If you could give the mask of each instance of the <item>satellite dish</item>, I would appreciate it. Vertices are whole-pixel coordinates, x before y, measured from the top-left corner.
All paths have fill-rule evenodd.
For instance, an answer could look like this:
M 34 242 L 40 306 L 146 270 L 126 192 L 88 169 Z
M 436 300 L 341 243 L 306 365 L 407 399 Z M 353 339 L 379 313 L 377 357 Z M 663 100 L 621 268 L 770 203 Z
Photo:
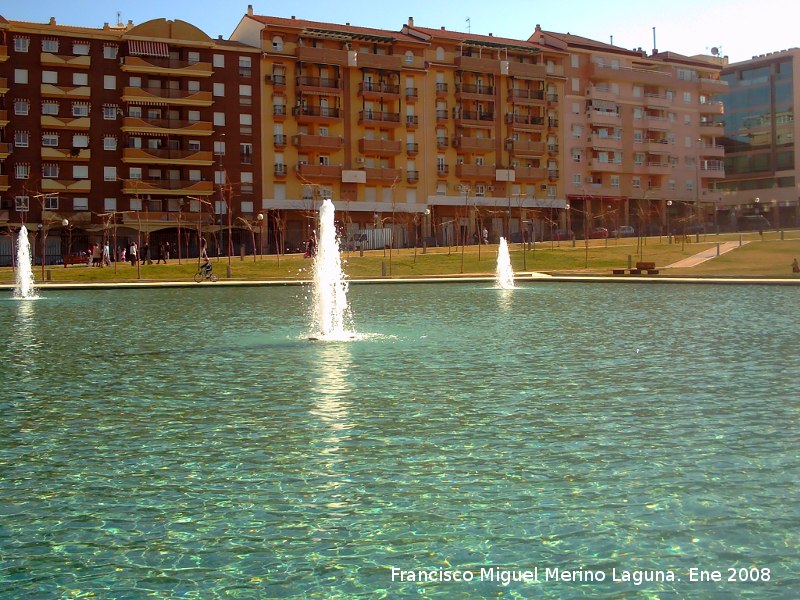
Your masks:
M 711 54 L 715 56 L 718 56 L 720 51 L 718 47 L 712 47 L 711 50 Z

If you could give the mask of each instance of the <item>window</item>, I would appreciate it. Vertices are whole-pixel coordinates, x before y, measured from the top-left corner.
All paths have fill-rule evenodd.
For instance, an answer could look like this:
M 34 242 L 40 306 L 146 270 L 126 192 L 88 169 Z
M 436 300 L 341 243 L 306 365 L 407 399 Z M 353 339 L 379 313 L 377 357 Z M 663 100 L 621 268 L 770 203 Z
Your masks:
M 573 174 L 573 184 L 576 186 L 581 186 L 581 175 L 579 174 Z
M 408 64 L 413 64 L 414 60 L 414 56 L 412 51 L 407 51 L 404 56 L 405 63 Z
M 104 181 L 116 181 L 117 177 L 117 171 L 116 167 L 104 166 Z
M 214 112 L 213 117 L 213 124 L 216 126 L 225 126 L 225 113 L 219 112 Z
M 239 85 L 239 95 L 242 96 L 247 97 L 251 97 L 252 95 L 252 86 L 250 85 Z
M 105 197 L 104 200 L 104 211 L 108 212 L 117 211 L 117 199 L 112 197 Z
M 690 125 L 691 123 L 691 116 L 687 114 L 688 115 L 684 115 L 684 125 Z
M 225 64 L 225 56 L 221 54 L 213 54 L 212 61 L 213 67 L 218 68 L 224 68 Z
M 142 116 L 142 108 L 138 106 L 130 106 L 128 109 L 128 116 L 137 118 L 141 118 Z
M 243 164 L 252 164 L 253 147 L 251 143 L 241 143 L 240 146 L 240 159 Z
M 59 165 L 55 163 L 46 163 L 42 165 L 42 178 L 58 178 L 59 172 Z
M 50 53 L 57 53 L 59 49 L 59 44 L 58 40 L 54 39 L 42 39 L 42 51 Z
M 72 147 L 77 148 L 87 148 L 89 145 L 89 136 L 82 134 L 74 134 L 72 140 Z
M 191 64 L 195 64 L 200 62 L 200 53 L 196 51 L 189 51 L 187 57 L 188 62 Z
M 241 189 L 240 187 L 242 193 L 253 193 L 253 172 L 241 172 L 240 177 L 241 185 Z M 242 209 L 245 213 L 249 211 L 245 211 L 243 207 Z
M 437 47 L 435 53 L 436 60 L 441 62 L 445 60 L 445 51 L 443 47 Z M 438 195 L 438 191 L 437 189 L 437 193 Z
M 572 136 L 576 138 L 580 138 L 582 135 L 582 126 L 577 124 L 573 124 L 571 129 L 572 135 Z
M 188 121 L 192 122 L 196 122 L 200 121 L 200 111 L 196 110 L 189 110 L 188 113 Z
M 224 156 L 225 154 L 225 142 L 223 141 L 215 141 L 214 144 L 213 150 L 214 154 L 220 156 Z
M 571 67 L 574 68 L 579 68 L 580 64 L 580 59 L 579 55 L 575 54 L 572 54 L 570 58 L 571 60 Z
M 73 179 L 88 179 L 89 175 L 88 174 L 88 165 L 73 165 Z
M 117 150 L 117 141 L 116 137 L 112 136 L 104 136 L 104 145 L 103 143 L 104 150 Z
M 25 131 L 16 131 L 14 137 L 14 145 L 17 147 L 29 147 L 29 132 Z
M 643 153 L 638 153 L 638 152 L 634 154 L 634 162 L 636 166 L 641 166 L 644 164 L 645 160 L 645 154 Z
M 142 81 L 141 77 L 137 76 L 131 76 L 129 79 L 129 87 L 141 88 L 142 86 Z
M 572 114 L 580 114 L 581 111 L 579 102 L 573 102 L 572 105 Z
M 251 68 L 252 64 L 252 58 L 249 56 L 239 56 L 238 59 L 238 63 L 240 68 Z
M 641 98 L 643 95 L 643 90 L 642 86 L 638 85 L 634 85 L 633 88 L 633 97 L 637 98 Z
M 29 52 L 30 39 L 25 37 L 14 37 L 14 50 L 17 52 Z
M 142 178 L 142 168 L 140 167 L 130 167 L 129 172 L 129 178 L 132 179 L 137 180 L 141 180 Z
M 44 133 L 42 136 L 42 146 L 47 147 L 58 147 L 59 141 L 59 135 L 56 133 Z
M 610 180 L 610 184 L 612 188 L 619 188 L 620 182 L 620 177 L 617 175 L 611 175 Z
M 272 47 L 273 51 L 277 51 L 279 52 L 283 50 L 283 41 L 281 37 L 279 36 L 273 36 L 272 41 Z
M 43 205 L 45 210 L 58 210 L 59 200 L 57 194 L 52 196 L 45 196 Z
M 694 184 L 693 180 L 687 180 L 685 184 L 685 190 L 688 192 L 692 192 L 694 189 Z
M 118 50 L 117 46 L 105 45 L 103 48 L 103 57 L 106 59 L 117 59 Z
M 692 136 L 685 136 L 685 147 L 687 148 L 691 148 L 692 146 Z
M 571 153 L 573 162 L 580 163 L 582 160 L 582 153 L 581 149 L 575 148 L 574 148 Z
M 59 103 L 54 101 L 46 101 L 42 103 L 42 114 L 45 115 L 54 115 L 52 116 L 58 115 L 59 111 Z
M 46 71 L 42 71 L 42 83 L 49 84 L 58 84 L 58 79 L 57 72 L 48 70 Z
M 15 210 L 18 212 L 29 212 L 29 196 L 15 196 Z
M 691 103 L 691 92 L 687 92 L 689 91 L 683 93 L 683 99 L 684 103 L 689 104 Z
M 632 179 L 632 188 L 635 189 L 640 189 L 641 187 L 641 180 L 639 176 L 633 176 Z
M 676 182 L 674 179 L 670 179 L 668 182 L 668 189 L 671 191 L 675 191 L 676 189 Z
M 104 120 L 116 120 L 117 112 L 117 108 L 112 105 L 103 105 L 103 116 Z
M 14 100 L 14 115 L 29 115 L 30 104 L 28 100 Z
M 104 75 L 104 89 L 113 90 L 117 89 L 116 76 L 112 75 Z
M 201 146 L 199 141 L 197 140 L 189 140 L 188 143 L 188 150 L 196 152 L 201 150 Z
M 634 142 L 637 143 L 642 143 L 644 138 L 643 136 L 643 132 L 640 130 L 635 130 L 634 133 Z
M 214 83 L 213 86 L 213 95 L 217 97 L 224 97 L 225 95 L 225 84 L 223 83 Z
M 14 69 L 14 82 L 18 84 L 28 84 L 28 69 Z
M 252 133 L 252 114 L 239 114 L 240 128 L 240 133 L 247 135 Z
M 73 104 L 72 109 L 72 116 L 77 117 L 89 117 L 89 104 Z
M 28 179 L 30 171 L 30 166 L 27 164 L 15 164 L 15 175 L 16 179 Z
M 83 42 L 75 42 L 73 45 L 73 55 L 89 55 L 90 51 L 90 44 Z
M 199 169 L 191 169 L 190 168 L 188 178 L 189 176 L 189 181 L 201 181 L 202 177 L 201 178 L 201 173 Z
M 579 92 L 580 90 L 580 79 L 578 78 L 572 78 L 571 81 L 571 90 L 574 92 Z

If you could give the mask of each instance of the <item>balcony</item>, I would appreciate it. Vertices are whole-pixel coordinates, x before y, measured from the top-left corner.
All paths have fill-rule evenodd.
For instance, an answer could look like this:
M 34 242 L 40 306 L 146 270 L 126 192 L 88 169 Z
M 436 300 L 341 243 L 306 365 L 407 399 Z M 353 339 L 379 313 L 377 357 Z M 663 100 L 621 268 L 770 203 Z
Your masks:
M 606 84 L 599 84 L 590 86 L 587 91 L 587 99 L 592 100 L 600 100 L 613 102 L 617 100 L 619 95 L 611 90 L 610 86 Z
M 651 160 L 653 159 L 647 161 L 646 165 L 647 169 L 647 173 L 653 175 L 668 175 L 672 173 L 673 169 L 671 165 L 668 161 L 664 160 Z
M 516 89 L 512 88 L 508 90 L 508 101 L 513 103 L 520 104 L 545 105 L 546 103 L 544 90 L 538 89 Z
M 457 56 L 455 59 L 455 64 L 456 68 L 466 71 L 482 73 L 488 73 L 500 75 L 500 70 L 501 64 L 499 60 L 495 59 L 488 59 L 466 56 Z
M 621 136 L 602 136 L 594 134 L 590 136 L 588 141 L 592 148 L 603 150 L 603 149 L 616 150 L 622 150 L 623 144 Z
M 378 124 L 386 126 L 398 126 L 401 124 L 400 119 L 400 113 L 376 111 L 372 110 L 367 110 L 359 112 L 359 124 Z
M 358 52 L 356 55 L 356 66 L 361 69 L 391 70 L 400 71 L 403 65 L 403 55 L 382 55 L 365 52 Z
M 419 144 L 417 143 L 407 143 L 406 146 L 406 153 L 409 155 L 414 155 L 418 154 L 419 150 Z
M 705 78 L 699 78 L 699 91 L 702 93 L 707 93 L 711 95 L 723 94 L 728 92 L 729 86 L 727 81 L 717 79 Z
M 45 147 L 41 147 L 41 156 L 42 160 L 55 161 L 65 160 L 83 162 L 90 160 L 91 156 L 91 151 L 87 148 L 73 149 Z
M 723 158 L 725 154 L 725 150 L 724 146 L 711 143 L 704 143 L 700 148 L 700 154 L 705 157 Z
M 406 127 L 409 129 L 416 129 L 418 125 L 418 116 L 414 115 L 406 115 Z
M 80 130 L 90 130 L 90 117 L 68 117 L 64 118 L 48 115 L 42 115 L 40 119 L 42 128 L 61 130 L 59 129 Z
M 619 112 L 611 111 L 590 110 L 588 111 L 589 120 L 592 125 L 609 125 L 619 127 L 621 122 Z
M 51 84 L 42 84 L 40 89 L 42 97 L 62 99 L 88 99 L 91 95 L 91 90 L 89 86 L 59 86 Z
M 297 60 L 301 62 L 308 62 L 320 64 L 346 66 L 349 64 L 348 60 L 351 53 L 346 50 L 339 50 L 328 48 L 320 48 L 305 46 L 297 46 Z M 352 52 L 354 61 L 356 52 Z
M 515 173 L 515 181 L 520 182 L 536 182 L 544 180 L 547 172 L 545 168 L 541 167 L 517 167 L 514 169 Z
M 474 126 L 483 127 L 489 127 L 495 121 L 494 112 L 462 111 L 460 113 L 456 113 L 455 117 L 456 125 L 464 127 Z
M 342 166 L 327 165 L 299 163 L 295 169 L 299 176 L 307 179 L 318 180 L 341 181 Z
M 724 106 L 722 102 L 718 101 L 710 101 L 712 102 L 707 102 L 700 105 L 699 112 L 705 115 L 724 115 Z
M 0 77 L 0 96 L 4 95 L 5 94 L 9 91 L 8 82 L 7 78 L 3 77 Z
M 437 82 L 435 85 L 435 92 L 436 96 L 440 98 L 442 97 L 446 97 L 448 93 L 448 83 Z
M 644 94 L 645 100 L 645 108 L 663 109 L 668 108 L 673 105 L 671 98 L 665 94 L 655 93 L 646 93 Z
M 275 120 L 280 121 L 284 121 L 287 115 L 287 110 L 285 105 L 273 105 L 272 115 Z
M 213 194 L 214 190 L 212 182 L 208 181 L 194 181 L 162 179 L 123 179 L 122 194 L 139 195 L 202 195 L 209 196 Z
M 718 137 L 724 134 L 724 123 L 716 123 L 708 121 L 701 121 L 699 125 L 699 134 L 701 135 Z
M 436 173 L 438 178 L 446 178 L 449 174 L 449 165 L 443 164 L 436 164 Z
M 702 178 L 713 178 L 724 179 L 725 177 L 724 162 L 721 160 L 701 160 L 699 164 L 699 168 Z
M 341 149 L 344 144 L 343 138 L 338 136 L 325 136 L 304 134 L 292 135 L 292 144 L 302 151 L 316 151 L 320 150 L 331 151 L 336 151 Z
M 5 45 L 0 45 L 0 63 L 5 62 L 8 58 L 8 53 L 7 46 Z
M 8 114 L 6 110 L 0 110 L 0 128 L 5 127 L 9 122 L 8 118 Z
M 121 58 L 121 70 L 124 72 L 137 73 L 141 73 L 174 77 L 207 77 L 212 76 L 213 72 L 211 63 L 203 62 L 193 62 L 164 58 L 133 56 L 126 56 Z
M 0 175 L 0 191 L 6 191 L 10 188 L 8 175 Z
M 176 223 L 179 217 L 185 224 L 197 225 L 201 224 L 208 219 L 208 215 L 204 215 L 203 212 L 173 211 L 143 211 L 138 211 L 134 214 L 127 212 L 122 214 L 122 223 L 130 225 L 161 224 L 167 222 Z
M 593 79 L 606 80 L 611 80 L 621 82 L 633 82 L 660 87 L 668 86 L 674 84 L 674 79 L 670 73 L 658 71 L 642 69 L 624 68 L 623 67 L 615 68 L 610 64 L 592 63 L 589 72 L 589 77 Z
M 211 166 L 214 161 L 211 151 L 200 151 L 168 149 L 124 148 L 122 159 L 123 163 L 134 164 L 162 164 L 196 166 Z
M 400 154 L 403 148 L 403 143 L 398 140 L 380 140 L 361 138 L 358 142 L 358 149 L 360 153 L 367 155 L 390 156 Z
M 368 167 L 365 168 L 366 178 L 368 182 L 394 183 L 400 179 L 402 175 L 402 170 L 393 168 L 374 168 Z
M 0 142 L 0 160 L 6 159 L 11 154 L 12 150 L 12 145 L 7 142 Z
M 623 172 L 623 166 L 621 161 L 615 162 L 602 161 L 594 157 L 590 162 L 590 169 L 594 172 L 619 173 Z
M 405 90 L 405 97 L 408 102 L 415 102 L 418 98 L 418 88 L 411 87 L 407 87 Z
M 643 150 L 652 154 L 667 155 L 672 154 L 673 145 L 669 143 L 669 139 L 653 139 L 649 138 L 644 141 Z
M 282 163 L 275 163 L 273 167 L 273 172 L 275 176 L 283 177 L 287 175 L 287 168 L 286 164 Z
M 406 178 L 408 183 L 417 183 L 419 180 L 419 171 L 415 170 L 408 170 L 406 173 Z
M 273 142 L 276 147 L 285 147 L 287 143 L 287 136 L 284 134 L 273 134 Z
M 183 106 L 211 107 L 213 103 L 211 92 L 207 91 L 200 91 L 176 90 L 164 88 L 151 88 L 123 87 L 122 101 L 136 104 L 140 103 L 145 104 L 161 104 Z
M 495 180 L 496 172 L 496 167 L 487 165 L 463 164 L 458 164 L 456 167 L 456 177 L 464 179 L 488 179 Z
M 296 106 L 292 108 L 292 113 L 296 118 L 298 123 L 335 123 L 341 119 L 341 111 L 337 108 L 331 108 L 323 106 Z
M 508 113 L 505 117 L 506 124 L 518 129 L 528 129 L 539 130 L 544 129 L 544 119 L 542 116 L 530 115 L 521 115 Z
M 540 80 L 544 80 L 547 75 L 546 65 L 542 64 L 532 64 L 509 61 L 507 64 L 508 68 L 508 75 L 513 77 Z
M 46 193 L 55 192 L 82 193 L 86 193 L 91 191 L 91 181 L 88 179 L 71 180 L 67 179 L 55 179 L 43 178 L 41 181 L 41 191 Z
M 435 113 L 435 115 L 436 121 L 440 123 L 445 122 L 448 120 L 448 111 L 445 109 L 437 109 Z
M 662 116 L 645 115 L 644 120 L 643 118 L 641 124 L 634 124 L 638 126 L 640 125 L 649 130 L 656 131 L 670 131 L 672 127 L 671 123 L 666 117 Z
M 495 148 L 496 140 L 489 138 L 483 138 L 464 136 L 457 136 L 453 138 L 453 147 L 466 151 L 471 151 L 486 152 L 493 151 Z
M 173 119 L 145 119 L 138 117 L 125 117 L 122 121 L 122 125 L 121 130 L 126 133 L 135 133 L 161 135 L 181 135 L 208 136 L 213 133 L 212 123 L 207 121 L 193 121 Z
M 383 82 L 374 82 L 366 81 L 358 84 L 358 95 L 368 99 L 400 99 L 400 86 Z
M 440 136 L 436 138 L 436 145 L 437 149 L 443 149 L 448 147 L 448 138 L 444 136 Z
M 545 152 L 545 142 L 540 141 L 510 140 L 510 143 L 507 142 L 510 146 L 509 150 L 513 152 L 515 156 L 542 156 Z
M 88 55 L 59 55 L 47 52 L 42 52 L 40 56 L 40 62 L 43 67 L 64 67 L 76 69 L 89 69 L 91 66 L 91 57 Z
M 494 87 L 490 86 L 471 84 L 460 83 L 456 85 L 456 98 L 459 99 L 483 100 L 494 96 Z
M 296 91 L 300 93 L 308 93 L 326 95 L 333 95 L 342 93 L 340 80 L 336 79 L 304 76 L 299 76 L 295 78 Z

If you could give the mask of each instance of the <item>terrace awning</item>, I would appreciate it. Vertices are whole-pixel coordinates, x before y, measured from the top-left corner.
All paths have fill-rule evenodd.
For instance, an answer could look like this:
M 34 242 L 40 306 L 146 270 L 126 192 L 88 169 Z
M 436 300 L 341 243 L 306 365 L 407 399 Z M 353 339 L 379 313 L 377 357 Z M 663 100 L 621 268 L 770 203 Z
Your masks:
M 169 51 L 168 44 L 163 42 L 159 42 L 136 40 L 128 40 L 128 46 L 129 54 L 137 56 L 147 56 L 152 57 L 169 58 Z

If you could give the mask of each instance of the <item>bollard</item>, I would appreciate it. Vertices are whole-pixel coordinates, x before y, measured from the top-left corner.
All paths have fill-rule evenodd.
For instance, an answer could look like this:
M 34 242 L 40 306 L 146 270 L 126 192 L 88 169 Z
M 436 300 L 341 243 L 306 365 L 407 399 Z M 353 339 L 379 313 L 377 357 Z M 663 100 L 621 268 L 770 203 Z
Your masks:
M 742 236 L 740 233 L 739 238 L 739 247 L 741 247 L 743 242 L 742 241 Z
M 628 255 L 628 267 L 626 268 L 631 269 L 632 267 L 632 255 Z
M 780 237 L 781 241 L 784 241 L 784 230 L 781 230 L 780 233 Z
M 696 235 L 696 243 L 699 243 L 700 239 L 699 241 L 699 232 L 697 232 Z
M 47 269 L 46 272 L 46 279 L 47 281 L 51 281 L 52 279 L 52 274 L 50 269 Z
M 716 256 L 719 257 L 720 255 L 720 243 L 717 243 L 716 246 Z
M 228 279 L 232 278 L 232 268 L 230 264 L 229 264 L 227 265 L 226 266 L 226 275 Z
M 243 261 L 244 261 L 245 255 L 245 246 L 246 245 L 242 244 L 240 246 L 240 260 Z
M 385 277 L 386 275 L 386 263 L 382 261 L 381 266 L 382 264 L 382 276 Z
M 363 247 L 359 247 L 360 257 L 363 257 L 364 255 L 364 251 Z

